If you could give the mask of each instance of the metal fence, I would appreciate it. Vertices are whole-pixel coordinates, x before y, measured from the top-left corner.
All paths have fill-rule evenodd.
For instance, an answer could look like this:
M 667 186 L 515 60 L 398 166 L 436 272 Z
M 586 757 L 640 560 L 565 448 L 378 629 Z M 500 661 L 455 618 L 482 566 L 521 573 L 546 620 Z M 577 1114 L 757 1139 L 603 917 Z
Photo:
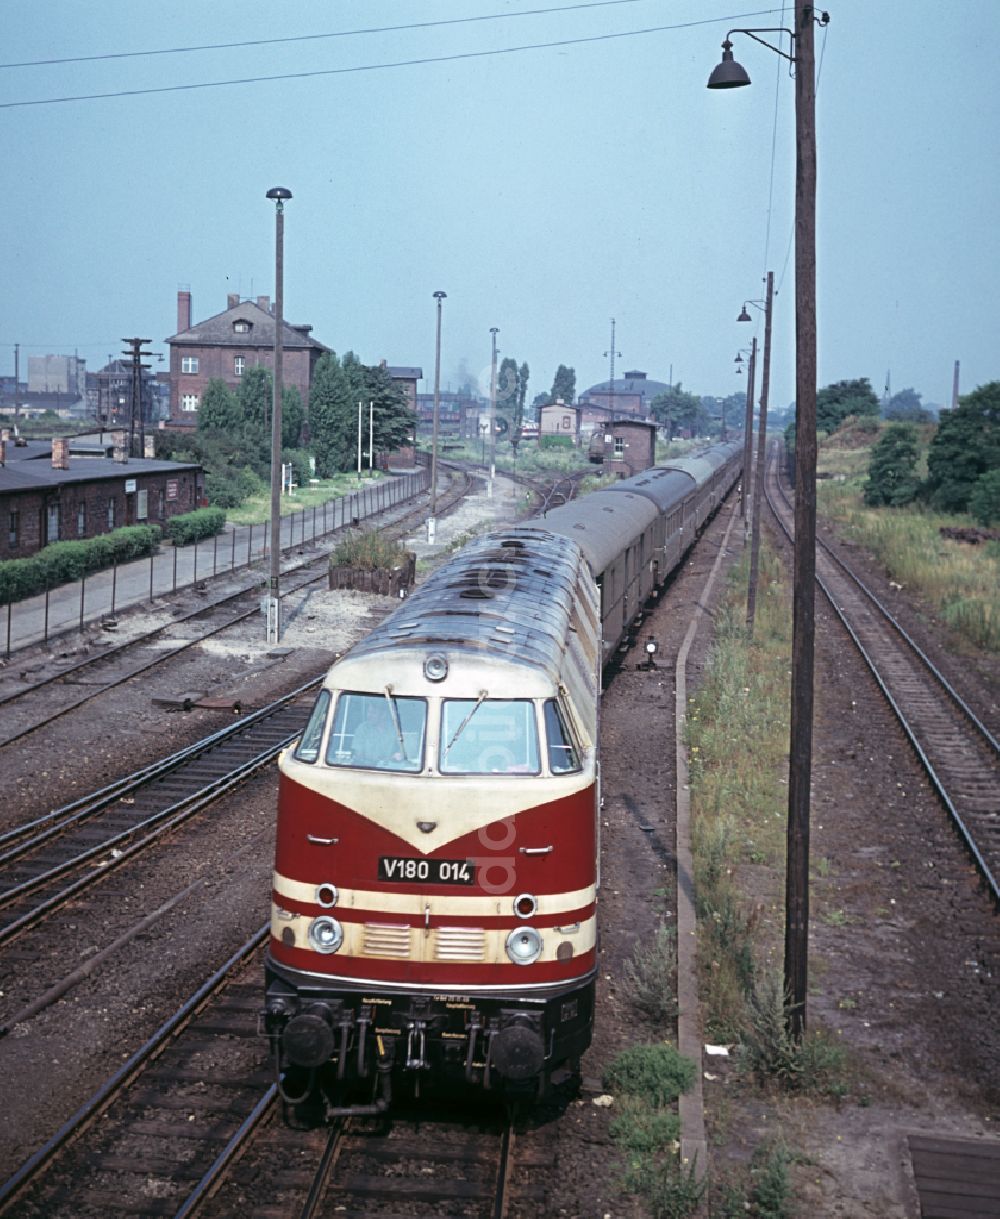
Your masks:
M 269 556 L 270 521 L 261 525 L 237 526 L 210 539 L 181 547 L 167 545 L 147 559 L 137 560 L 95 573 L 74 583 L 61 585 L 6 607 L 6 658 L 19 648 L 76 629 L 82 631 L 88 623 L 113 619 L 119 610 L 203 583 L 206 579 L 264 562 Z M 427 490 L 430 480 L 430 470 L 423 466 L 412 474 L 396 475 L 375 481 L 350 494 L 281 517 L 281 552 L 305 545 L 377 515 Z

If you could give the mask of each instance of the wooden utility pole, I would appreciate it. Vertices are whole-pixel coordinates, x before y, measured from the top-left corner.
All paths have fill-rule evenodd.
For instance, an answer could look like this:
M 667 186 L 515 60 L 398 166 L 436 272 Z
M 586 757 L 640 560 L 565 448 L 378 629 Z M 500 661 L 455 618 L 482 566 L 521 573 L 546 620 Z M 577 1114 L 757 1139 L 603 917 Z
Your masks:
M 795 7 L 794 44 L 795 70 L 796 160 L 795 215 L 796 391 L 795 514 L 790 748 L 786 878 L 786 918 L 784 956 L 784 984 L 789 1010 L 789 1032 L 798 1040 L 805 1030 L 808 977 L 809 890 L 808 886 L 813 699 L 815 599 L 816 467 L 816 163 L 814 44 L 815 9 L 800 4 Z
M 755 379 L 756 349 L 756 336 L 752 337 L 746 397 L 746 405 L 744 447 L 742 488 L 740 507 L 740 516 L 746 519 L 746 506 L 750 495 L 753 436 L 753 402 Z
M 132 380 L 129 411 L 128 446 L 127 450 L 129 457 L 144 457 L 145 438 L 144 415 L 142 401 L 142 372 L 152 367 L 142 362 L 142 357 L 151 354 L 142 350 L 143 346 L 147 346 L 151 340 L 134 337 L 130 339 L 123 338 L 121 341 L 129 346 L 129 351 L 121 353 L 132 358 Z M 138 430 L 138 452 L 136 448 L 136 434 Z
M 749 638 L 753 636 L 759 567 L 761 506 L 763 495 L 766 440 L 766 424 L 769 394 L 769 381 L 771 348 L 773 288 L 773 272 L 768 272 L 765 305 L 765 334 L 754 488 L 750 568 L 748 586 L 746 625 Z

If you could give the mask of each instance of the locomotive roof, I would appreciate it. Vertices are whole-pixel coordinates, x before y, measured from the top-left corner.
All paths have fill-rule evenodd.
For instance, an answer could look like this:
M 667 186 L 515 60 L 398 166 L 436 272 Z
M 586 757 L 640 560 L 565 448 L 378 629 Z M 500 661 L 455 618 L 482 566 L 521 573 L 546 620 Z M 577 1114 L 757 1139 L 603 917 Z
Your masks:
M 496 659 L 541 668 L 556 678 L 568 634 L 579 577 L 580 549 L 541 527 L 521 526 L 485 536 L 468 544 L 450 561 L 436 571 L 401 606 L 352 649 L 346 660 L 363 659 L 394 650 L 461 650 Z

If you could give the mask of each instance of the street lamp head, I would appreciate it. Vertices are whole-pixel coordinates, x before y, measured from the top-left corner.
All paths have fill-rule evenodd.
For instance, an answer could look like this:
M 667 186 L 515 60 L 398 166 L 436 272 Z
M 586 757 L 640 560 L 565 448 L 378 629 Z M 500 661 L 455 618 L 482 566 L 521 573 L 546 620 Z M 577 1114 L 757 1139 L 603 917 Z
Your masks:
M 727 38 L 722 44 L 723 51 L 722 60 L 713 70 L 707 83 L 707 87 L 711 89 L 725 89 L 746 86 L 752 83 L 746 70 L 734 60 L 731 41 Z
M 447 294 L 443 290 L 438 290 L 433 293 L 433 295 L 439 302 L 446 298 Z
M 282 187 L 275 187 L 268 190 L 266 194 L 266 198 L 281 201 L 292 198 L 292 193 L 289 189 Z
M 738 322 L 749 322 L 753 320 L 747 309 L 746 303 L 744 303 L 742 310 L 737 319 Z
M 489 332 L 493 335 L 495 335 L 499 333 L 499 327 L 491 327 Z

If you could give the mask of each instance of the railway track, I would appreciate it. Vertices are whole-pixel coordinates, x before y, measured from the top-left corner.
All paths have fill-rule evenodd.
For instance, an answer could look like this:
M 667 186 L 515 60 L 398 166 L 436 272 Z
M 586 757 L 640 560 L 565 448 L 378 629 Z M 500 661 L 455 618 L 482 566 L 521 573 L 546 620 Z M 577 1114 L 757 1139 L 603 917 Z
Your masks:
M 1000 904 L 1000 747 L 997 740 L 879 599 L 821 539 L 817 539 L 816 581 L 854 641 L 897 718 L 996 904 Z M 773 451 L 767 467 L 765 494 L 770 508 L 789 540 L 793 535 L 792 508 L 776 474 L 778 464 Z
M 180 616 L 174 617 L 124 642 L 40 676 L 23 687 L 0 695 L 3 722 L 0 731 L 0 749 L 12 744 L 118 686 L 137 677 L 213 637 L 259 614 L 259 589 L 256 582 Z M 328 552 L 324 550 L 296 565 L 284 567 L 282 574 L 284 597 L 327 579 Z M 465 470 L 456 470 L 459 476 L 439 499 L 440 513 L 445 513 L 470 491 L 471 477 Z M 394 518 L 384 531 L 389 536 L 403 536 L 425 515 L 422 505 Z
M 265 1042 L 257 1034 L 263 947 L 269 928 L 259 930 L 173 1013 L 0 1188 L 0 1214 L 75 1219 L 88 1215 L 230 1216 L 245 1211 L 252 1196 L 252 1215 L 311 1218 L 331 1212 L 376 1217 L 439 1215 L 442 1202 L 452 1203 L 471 1219 L 501 1219 L 514 1214 L 546 1213 L 545 1169 L 551 1166 L 550 1138 L 532 1133 L 514 1165 L 515 1130 L 513 1114 L 478 1110 L 456 1117 L 455 1108 L 375 1119 L 337 1119 L 332 1126 L 302 1131 L 287 1127 Z
M 298 734 L 308 714 L 312 693 L 323 678 L 318 676 L 258 712 L 161 761 L 2 836 L 0 846 L 0 1037 L 59 996 L 67 965 L 62 943 L 49 944 L 43 921 L 72 901 L 77 908 L 93 887 L 104 883 L 115 871 L 267 765 Z M 41 931 L 26 948 L 12 943 L 34 927 Z M 86 918 L 86 907 L 78 909 L 78 918 Z

